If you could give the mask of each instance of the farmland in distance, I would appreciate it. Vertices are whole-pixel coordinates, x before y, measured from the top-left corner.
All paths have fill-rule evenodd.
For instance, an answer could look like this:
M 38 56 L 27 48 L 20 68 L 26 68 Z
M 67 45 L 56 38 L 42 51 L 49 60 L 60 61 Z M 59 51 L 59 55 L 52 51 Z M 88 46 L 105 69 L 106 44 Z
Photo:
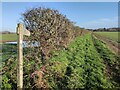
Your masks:
M 2 39 L 2 41 L 0 41 L 0 43 L 3 43 L 13 41 L 17 41 L 17 34 L 0 34 L 0 35 Z
M 95 33 L 107 38 L 117 42 L 120 43 L 119 40 L 119 38 L 118 38 L 120 34 L 120 32 L 95 32 Z

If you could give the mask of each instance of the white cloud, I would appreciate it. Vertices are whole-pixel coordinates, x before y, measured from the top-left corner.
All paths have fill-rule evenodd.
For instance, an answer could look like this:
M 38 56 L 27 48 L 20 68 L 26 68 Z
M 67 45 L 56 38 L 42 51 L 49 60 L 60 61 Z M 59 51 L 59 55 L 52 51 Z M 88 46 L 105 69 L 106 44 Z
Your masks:
M 103 27 L 107 28 L 114 27 L 118 27 L 118 17 L 115 17 L 111 18 L 103 18 L 96 20 L 84 23 L 80 24 L 81 27 L 93 29 L 98 28 L 105 28 Z

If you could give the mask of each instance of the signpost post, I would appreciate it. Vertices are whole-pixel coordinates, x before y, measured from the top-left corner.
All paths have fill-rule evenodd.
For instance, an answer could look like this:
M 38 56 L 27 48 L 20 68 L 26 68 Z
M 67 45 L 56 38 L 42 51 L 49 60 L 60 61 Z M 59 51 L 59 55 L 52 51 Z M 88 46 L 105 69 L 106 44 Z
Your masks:
M 17 27 L 17 32 L 16 32 L 18 36 L 18 43 L 17 41 L 18 45 L 18 58 L 17 67 L 18 65 L 17 70 L 17 87 L 18 89 L 22 89 L 23 87 L 23 44 L 22 46 L 23 39 L 23 35 L 30 36 L 30 32 L 27 30 L 23 28 L 23 24 L 19 23 Z

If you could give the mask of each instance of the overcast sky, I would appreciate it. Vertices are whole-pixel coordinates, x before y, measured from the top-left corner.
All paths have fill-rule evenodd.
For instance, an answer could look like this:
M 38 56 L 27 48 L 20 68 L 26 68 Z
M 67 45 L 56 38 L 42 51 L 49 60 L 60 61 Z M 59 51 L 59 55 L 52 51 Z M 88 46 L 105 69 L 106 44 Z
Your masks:
M 21 18 L 22 18 L 21 14 L 25 12 L 27 9 L 35 7 L 46 7 L 58 10 L 58 11 L 64 15 L 66 15 L 71 21 L 76 22 L 76 25 L 80 26 L 80 27 L 96 29 L 94 28 L 104 28 L 117 27 L 118 25 L 118 3 L 116 2 L 101 2 L 103 3 L 97 2 L 79 2 L 75 3 L 71 2 L 55 2 L 57 3 L 51 2 L 28 2 L 30 3 L 24 2 L 19 3 L 17 2 L 3 2 L 2 5 L 2 27 L 4 27 L 0 30 L 9 30 L 13 32 L 15 32 L 15 31 L 17 24 L 17 23 L 21 22 Z

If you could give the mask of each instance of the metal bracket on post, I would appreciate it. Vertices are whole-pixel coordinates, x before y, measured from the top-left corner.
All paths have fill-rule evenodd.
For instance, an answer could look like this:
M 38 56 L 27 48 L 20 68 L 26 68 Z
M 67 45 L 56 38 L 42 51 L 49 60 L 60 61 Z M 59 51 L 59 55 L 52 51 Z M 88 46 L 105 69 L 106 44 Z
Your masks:
M 17 67 L 18 65 L 17 70 L 17 87 L 18 89 L 22 89 L 23 87 L 23 45 L 22 47 L 23 39 L 23 35 L 30 36 L 30 32 L 27 30 L 23 28 L 23 24 L 19 23 L 17 27 L 17 32 L 16 32 L 18 36 L 18 43 L 17 41 L 18 45 L 18 60 Z

